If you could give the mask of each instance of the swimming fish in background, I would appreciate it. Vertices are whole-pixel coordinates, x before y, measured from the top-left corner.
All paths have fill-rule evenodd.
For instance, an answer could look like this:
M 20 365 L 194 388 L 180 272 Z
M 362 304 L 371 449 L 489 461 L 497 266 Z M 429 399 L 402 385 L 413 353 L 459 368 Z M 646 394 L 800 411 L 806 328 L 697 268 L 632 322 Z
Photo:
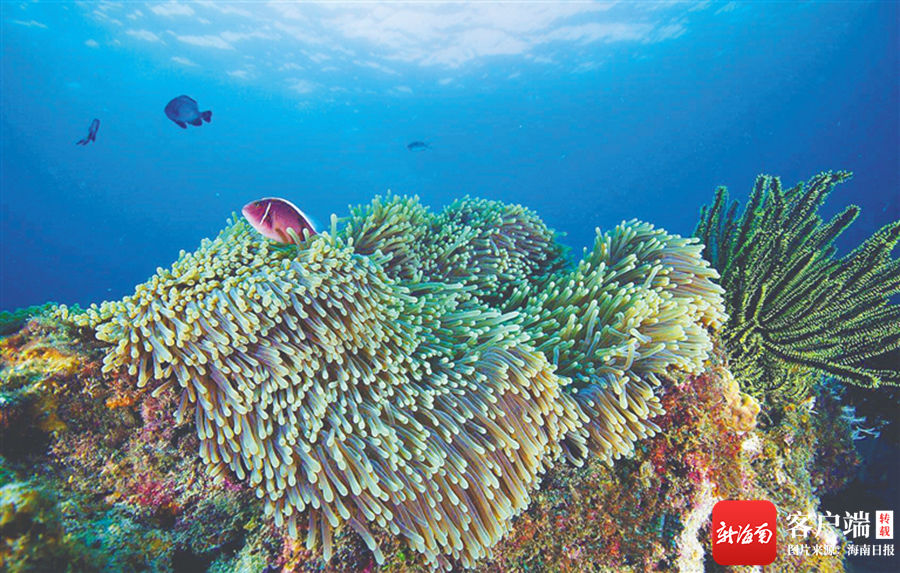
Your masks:
M 413 141 L 406 146 L 409 151 L 423 151 L 431 148 L 429 144 L 425 142 L 421 141 Z
M 284 199 L 276 198 L 264 198 L 250 203 L 243 207 L 242 213 L 252 227 L 265 237 L 281 243 L 293 243 L 294 241 L 287 231 L 291 227 L 302 240 L 305 230 L 311 235 L 316 233 L 310 218 L 292 203 Z
M 186 129 L 188 123 L 197 126 L 201 126 L 204 121 L 208 123 L 211 122 L 212 112 L 209 110 L 200 112 L 196 101 L 186 95 L 181 95 L 171 100 L 165 107 L 165 113 L 167 117 L 182 128 Z
M 76 143 L 77 145 L 81 145 L 83 146 L 90 142 L 95 142 L 100 123 L 100 119 L 94 118 L 91 123 L 89 127 L 89 132 L 87 136 Z

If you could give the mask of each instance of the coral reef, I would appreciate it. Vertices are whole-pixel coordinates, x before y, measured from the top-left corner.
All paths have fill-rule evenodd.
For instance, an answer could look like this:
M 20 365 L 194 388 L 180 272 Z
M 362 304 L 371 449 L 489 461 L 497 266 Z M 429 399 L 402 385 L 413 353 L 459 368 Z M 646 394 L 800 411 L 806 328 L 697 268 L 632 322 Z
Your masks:
M 240 221 L 137 288 L 135 294 L 71 318 L 111 346 L 104 360 L 104 372 L 128 371 L 141 389 L 152 380 L 156 397 L 176 382 L 181 391 L 176 420 L 193 408 L 201 457 L 215 475 L 247 480 L 278 527 L 285 523 L 292 538 L 304 531 L 309 549 L 321 544 L 326 561 L 332 556 L 333 532 L 348 524 L 383 562 L 372 528 L 401 536 L 429 562 L 449 569 L 448 556 L 470 567 L 509 531 L 510 519 L 526 507 L 538 478 L 562 451 L 578 462 L 589 449 L 608 460 L 631 451 L 634 442 L 657 429 L 649 419 L 662 413 L 652 388 L 670 371 L 698 372 L 711 345 L 706 329 L 721 324 L 721 295 L 709 280 L 714 275 L 691 242 L 634 221 L 598 238 L 595 250 L 576 270 L 549 281 L 551 295 L 525 311 L 502 313 L 484 304 L 515 291 L 525 292 L 560 263 L 552 234 L 534 214 L 520 207 L 467 198 L 430 220 L 414 200 L 396 198 L 356 211 L 345 229 L 347 240 L 324 232 L 292 249 L 273 249 Z M 388 276 L 416 278 L 403 245 L 420 232 L 428 220 L 427 242 L 418 248 L 424 282 Z M 567 321 L 570 329 L 551 339 L 552 319 Z M 566 352 L 558 377 L 547 357 L 559 363 L 559 342 Z M 568 357 L 573 343 L 584 356 L 580 362 Z M 586 335 L 570 326 L 581 319 L 589 326 Z M 587 288 L 563 290 L 577 280 Z M 533 335 L 541 348 L 528 344 Z
M 497 546 L 494 560 L 478 569 L 485 571 L 668 571 L 733 570 L 716 566 L 710 555 L 710 513 L 715 502 L 721 499 L 771 499 L 779 507 L 780 517 L 796 512 L 818 515 L 817 496 L 842 483 L 823 479 L 836 468 L 852 468 L 855 458 L 854 445 L 846 440 L 847 426 L 839 416 L 817 416 L 805 406 L 791 410 L 782 424 L 745 430 L 730 410 L 727 396 L 735 391 L 726 369 L 717 366 L 701 375 L 681 379 L 661 399 L 665 414 L 656 420 L 662 432 L 638 445 L 633 456 L 610 466 L 593 457 L 581 469 L 559 464 L 549 472 L 532 505 L 515 522 L 512 534 Z M 840 558 L 813 555 L 789 556 L 781 548 L 773 571 L 843 571 Z M 808 539 L 794 540 L 781 530 L 779 543 L 822 544 L 823 540 L 811 534 Z M 841 542 L 842 534 L 832 529 L 819 534 Z
M 82 358 L 65 338 L 57 337 L 57 344 L 37 343 L 22 333 L 0 339 L 0 350 L 5 358 L 5 367 L 3 373 L 3 383 L 0 387 L 0 431 L 3 437 L 0 441 L 0 454 L 8 459 L 17 459 L 46 444 L 49 437 L 65 429 L 67 425 L 59 414 L 60 396 L 65 394 L 74 374 L 82 369 Z M 35 322 L 34 329 L 39 330 L 39 326 Z
M 747 432 L 754 429 L 757 425 L 757 417 L 761 410 L 761 406 L 757 400 L 748 394 L 741 392 L 739 385 L 729 370 L 720 367 L 716 372 L 723 380 L 725 384 L 723 395 L 725 399 L 725 403 L 731 414 L 733 428 L 738 432 Z
M 722 333 L 737 376 L 748 383 L 747 391 L 761 399 L 788 403 L 804 399 L 822 372 L 849 382 L 872 387 L 900 384 L 900 367 L 882 359 L 900 346 L 900 305 L 892 304 L 890 298 L 900 292 L 900 261 L 890 256 L 900 238 L 900 221 L 888 224 L 845 257 L 835 258 L 834 240 L 852 223 L 859 209 L 851 205 L 825 224 L 816 213 L 834 187 L 851 176 L 846 172 L 826 172 L 785 191 L 778 178 L 759 176 L 741 216 L 737 215 L 738 202 L 728 205 L 727 190 L 720 188 L 711 206 L 704 207 L 695 234 L 706 246 L 705 255 L 721 273 L 729 321 Z
M 467 199 L 434 216 L 415 199 L 390 196 L 354 210 L 344 226 L 287 246 L 271 244 L 239 221 L 136 288 L 134 295 L 77 313 L 62 306 L 0 341 L 0 398 L 0 419 L 7 431 L 25 432 L 27 448 L 0 451 L 0 507 L 17 527 L 3 525 L 0 567 L 121 571 L 424 571 L 461 566 L 483 571 L 715 569 L 708 555 L 710 509 L 717 499 L 771 498 L 782 511 L 818 514 L 818 495 L 846 485 L 856 464 L 853 419 L 842 415 L 837 393 L 815 384 L 815 400 L 791 405 L 773 420 L 733 377 L 713 334 L 726 321 L 715 271 L 700 258 L 701 245 L 633 220 L 598 235 L 594 246 L 575 267 L 566 266 L 553 234 L 531 212 L 519 207 Z M 841 571 L 840 558 L 779 555 L 778 567 Z M 435 232 L 442 216 L 470 241 L 452 245 Z M 841 532 L 825 529 L 829 541 L 841 543 Z
M 198 440 L 190 426 L 172 419 L 178 398 L 171 394 L 155 398 L 135 387 L 134 380 L 126 376 L 105 376 L 101 371 L 102 348 L 76 339 L 70 329 L 48 318 L 29 322 L 25 329 L 0 343 L 0 391 L 7 392 L 27 381 L 32 400 L 5 402 L 17 422 L 3 433 L 0 473 L 0 504 L 12 525 L 3 525 L 0 569 L 15 571 L 120 571 L 177 569 L 178 561 L 213 562 L 244 537 L 244 527 L 263 511 L 252 492 L 231 482 L 215 485 L 197 458 Z M 46 419 L 57 420 L 48 427 Z
M 56 303 L 47 303 L 43 305 L 38 305 L 17 309 L 13 311 L 0 311 L 0 336 L 4 336 L 12 333 L 20 329 L 28 318 L 52 311 L 56 307 Z
M 96 563 L 78 543 L 68 538 L 62 525 L 58 504 L 53 492 L 32 482 L 9 482 L 0 487 L 0 545 L 0 567 L 7 571 L 63 571 L 75 568 L 82 570 L 96 567 Z
M 9 461 L 0 467 L 0 508 L 20 507 L 17 529 L 3 527 L 0 563 L 10 571 L 63 570 L 68 567 L 83 571 L 322 571 L 322 547 L 311 549 L 263 516 L 263 504 L 250 488 L 228 478 L 216 483 L 208 475 L 206 464 L 196 454 L 200 441 L 191 421 L 175 421 L 179 395 L 168 391 L 155 398 L 127 376 L 111 378 L 99 372 L 103 346 L 88 339 L 75 340 L 67 329 L 49 323 L 29 326 L 0 354 L 0 383 L 6 383 L 19 348 L 63 349 L 75 359 L 76 370 L 58 371 L 47 361 L 33 361 L 30 371 L 35 379 L 58 380 L 59 415 L 67 421 L 49 445 L 25 461 Z M 771 498 L 785 513 L 819 514 L 817 495 L 840 489 L 851 474 L 857 459 L 849 428 L 832 391 L 817 395 L 814 406 L 807 403 L 788 409 L 780 422 L 744 431 L 729 406 L 739 397 L 724 367 L 716 364 L 699 376 L 680 377 L 660 399 L 666 413 L 655 420 L 662 432 L 637 444 L 634 455 L 611 466 L 592 456 L 580 467 L 558 462 L 547 470 L 527 509 L 512 521 L 510 533 L 493 548 L 493 557 L 478 561 L 476 571 L 523 571 L 717 569 L 709 556 L 709 509 L 716 499 Z M 336 532 L 329 571 L 429 571 L 426 560 L 388 532 L 373 532 L 386 560 L 379 568 L 361 538 L 349 528 Z M 811 555 L 788 556 L 780 550 L 775 570 L 842 571 L 840 558 Z M 821 538 L 790 539 L 785 531 L 778 543 L 821 544 Z M 842 544 L 842 533 L 827 529 L 823 534 Z M 22 503 L 22 495 L 36 502 Z

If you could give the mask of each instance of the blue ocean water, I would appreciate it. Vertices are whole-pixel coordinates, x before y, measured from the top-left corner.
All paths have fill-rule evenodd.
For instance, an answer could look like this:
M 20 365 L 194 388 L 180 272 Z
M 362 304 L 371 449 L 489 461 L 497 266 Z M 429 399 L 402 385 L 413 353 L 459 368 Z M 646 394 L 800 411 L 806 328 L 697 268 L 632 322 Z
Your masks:
M 758 172 L 775 174 L 792 184 L 825 169 L 851 169 L 856 175 L 830 198 L 831 214 L 850 201 L 862 206 L 862 215 L 840 242 L 846 249 L 900 215 L 900 95 L 898 91 L 898 5 L 894 2 L 765 3 L 381 4 L 4 2 L 0 3 L 0 310 L 49 301 L 83 304 L 118 298 L 223 227 L 227 218 L 249 200 L 267 196 L 287 197 L 320 222 L 387 191 L 417 195 L 436 209 L 465 194 L 521 203 L 534 209 L 577 250 L 592 243 L 595 229 L 637 217 L 682 234 L 691 234 L 701 205 L 711 199 L 716 185 L 727 185 L 735 198 L 745 198 Z M 182 130 L 164 115 L 166 102 L 185 93 L 213 112 L 211 123 Z M 93 117 L 101 121 L 96 141 L 79 147 Z M 412 153 L 405 146 L 414 139 L 429 142 L 430 149 Z

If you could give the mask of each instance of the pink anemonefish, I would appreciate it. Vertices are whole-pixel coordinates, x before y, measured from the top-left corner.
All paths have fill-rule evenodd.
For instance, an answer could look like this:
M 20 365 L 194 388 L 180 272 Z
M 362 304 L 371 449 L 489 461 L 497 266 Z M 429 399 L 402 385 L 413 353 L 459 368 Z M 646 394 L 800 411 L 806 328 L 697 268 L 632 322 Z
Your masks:
M 252 227 L 265 237 L 281 243 L 290 243 L 294 242 L 287 230 L 292 228 L 299 237 L 303 238 L 305 230 L 310 236 L 317 233 L 309 218 L 297 207 L 289 201 L 279 198 L 264 198 L 250 203 L 243 207 L 242 213 Z

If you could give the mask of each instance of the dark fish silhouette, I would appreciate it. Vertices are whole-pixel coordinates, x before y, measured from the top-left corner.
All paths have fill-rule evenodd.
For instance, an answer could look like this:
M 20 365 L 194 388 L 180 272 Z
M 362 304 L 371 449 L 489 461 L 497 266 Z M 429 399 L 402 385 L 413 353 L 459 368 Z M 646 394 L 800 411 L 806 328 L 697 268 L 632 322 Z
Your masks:
M 197 126 L 201 126 L 204 121 L 208 123 L 211 122 L 212 112 L 209 110 L 200 112 L 196 101 L 186 95 L 181 95 L 171 100 L 165 107 L 165 113 L 167 117 L 182 128 L 186 129 L 188 123 Z
M 77 145 L 81 145 L 83 146 L 90 142 L 95 142 L 100 123 L 100 119 L 94 118 L 91 123 L 89 127 L 89 132 L 87 136 L 76 143 Z
M 421 141 L 413 141 L 406 146 L 409 151 L 423 151 L 427 149 L 430 149 L 430 145 L 428 143 Z

